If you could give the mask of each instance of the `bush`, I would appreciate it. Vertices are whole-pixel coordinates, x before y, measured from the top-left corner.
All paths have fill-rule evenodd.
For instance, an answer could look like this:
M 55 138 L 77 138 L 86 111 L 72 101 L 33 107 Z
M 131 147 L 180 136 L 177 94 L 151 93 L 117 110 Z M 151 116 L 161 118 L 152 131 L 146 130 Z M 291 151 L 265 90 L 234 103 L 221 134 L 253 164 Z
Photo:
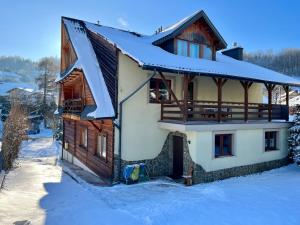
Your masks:
M 26 110 L 20 105 L 13 105 L 10 112 L 8 117 L 4 125 L 4 130 L 2 144 L 2 149 L 4 169 L 7 170 L 11 168 L 12 168 L 14 160 L 17 158 L 19 151 L 20 146 L 22 141 L 27 138 L 26 131 L 28 128 L 28 124 Z

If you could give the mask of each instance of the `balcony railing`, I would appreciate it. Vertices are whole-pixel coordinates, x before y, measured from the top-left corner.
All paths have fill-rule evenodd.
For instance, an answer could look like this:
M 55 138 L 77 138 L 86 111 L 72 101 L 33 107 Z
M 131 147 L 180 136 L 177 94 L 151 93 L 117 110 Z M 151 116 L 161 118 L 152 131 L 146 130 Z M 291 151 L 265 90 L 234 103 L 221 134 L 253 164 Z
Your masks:
M 83 103 L 82 98 L 77 98 L 79 99 L 68 99 L 63 102 L 63 112 L 66 113 L 72 113 L 77 114 L 82 112 L 83 110 Z
M 250 103 L 246 105 L 242 102 L 222 102 L 220 106 L 217 101 L 202 101 L 198 100 L 188 101 L 185 106 L 183 100 L 179 100 L 178 102 L 174 101 L 162 102 L 161 105 L 161 120 L 184 121 L 215 121 L 219 122 L 232 121 L 265 120 L 269 121 L 274 120 L 288 120 L 289 113 L 288 112 L 288 105 L 281 105 L 273 104 L 271 105 L 259 103 Z

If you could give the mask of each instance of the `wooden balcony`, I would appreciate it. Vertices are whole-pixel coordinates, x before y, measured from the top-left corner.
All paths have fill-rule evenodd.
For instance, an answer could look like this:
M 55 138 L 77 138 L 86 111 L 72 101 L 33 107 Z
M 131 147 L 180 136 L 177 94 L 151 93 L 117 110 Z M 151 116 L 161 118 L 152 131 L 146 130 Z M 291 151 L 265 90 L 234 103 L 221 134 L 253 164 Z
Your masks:
M 83 102 L 82 98 L 77 98 L 79 99 L 68 99 L 63 102 L 63 113 L 79 114 L 80 113 L 83 111 Z
M 289 110 L 287 105 L 268 104 L 256 103 L 250 103 L 246 104 L 242 102 L 223 102 L 219 105 L 217 101 L 202 101 L 198 100 L 188 101 L 186 105 L 185 105 L 183 100 L 176 101 L 161 102 L 161 121 L 179 121 L 183 122 L 194 121 L 212 121 L 216 122 L 239 121 L 249 121 L 264 120 L 268 121 L 277 120 L 284 120 L 288 121 L 289 114 Z

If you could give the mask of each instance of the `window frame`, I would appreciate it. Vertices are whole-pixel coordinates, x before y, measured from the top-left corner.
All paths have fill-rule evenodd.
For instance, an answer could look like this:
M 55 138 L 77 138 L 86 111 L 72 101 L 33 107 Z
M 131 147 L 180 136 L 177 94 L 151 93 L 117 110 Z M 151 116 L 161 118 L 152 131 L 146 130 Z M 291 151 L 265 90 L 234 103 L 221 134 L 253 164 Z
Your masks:
M 88 128 L 86 127 L 82 127 L 84 126 L 80 127 L 80 141 L 79 146 L 82 148 L 87 149 L 88 147 Z M 86 131 L 86 136 L 84 138 L 84 142 L 85 142 L 87 143 L 82 143 L 83 139 L 84 131 Z
M 267 152 L 278 151 L 279 149 L 279 130 L 265 130 L 264 133 L 264 139 L 263 137 L 264 142 L 263 143 L 264 147 L 264 151 Z M 275 133 L 275 148 L 271 148 L 270 145 L 270 135 L 268 138 L 269 140 L 266 148 L 266 134 L 268 133 Z
M 215 133 L 213 137 L 213 154 L 215 159 L 220 158 L 226 157 L 230 157 L 234 156 L 234 133 Z M 229 135 L 231 137 L 230 140 L 230 153 L 228 154 L 224 154 L 224 149 L 223 151 L 224 146 L 221 146 L 221 143 L 223 143 L 223 137 Z M 222 142 L 220 139 L 220 154 L 218 155 L 216 155 L 216 136 L 221 136 L 222 138 Z
M 214 54 L 212 46 L 198 42 L 187 40 L 180 38 L 175 38 L 175 42 L 176 48 L 175 46 L 176 54 L 177 56 L 178 54 L 178 40 L 187 42 L 187 56 L 183 56 L 185 57 L 189 57 L 194 58 L 196 57 L 191 57 L 190 52 L 190 43 L 199 45 L 199 55 L 198 59 L 204 59 L 211 60 L 215 57 L 213 57 Z M 210 48 L 211 52 L 211 58 L 209 59 L 203 57 L 204 55 L 204 46 L 207 46 L 205 47 Z
M 107 162 L 107 154 L 108 150 L 107 152 L 108 147 L 107 143 L 108 141 L 108 137 L 107 133 L 103 132 L 101 133 L 97 132 L 96 135 L 96 147 L 95 156 L 100 159 L 105 160 L 103 161 Z M 105 137 L 105 156 L 103 156 L 103 145 L 102 138 Z M 98 151 L 99 149 L 98 150 L 99 146 L 99 142 L 98 140 L 99 136 L 101 139 L 101 147 L 100 152 Z
M 161 80 L 163 79 L 157 78 L 151 78 L 149 82 L 148 98 L 149 98 L 148 102 L 150 103 L 159 104 L 163 101 L 160 100 L 159 101 L 160 94 L 159 89 L 159 85 L 161 81 L 164 85 L 164 82 Z M 151 89 L 150 85 L 151 81 L 152 81 L 155 80 L 155 89 L 156 99 L 151 99 L 150 95 Z M 172 80 L 170 79 L 166 79 L 166 81 L 171 89 L 172 86 Z M 171 100 L 171 94 L 168 90 L 169 94 L 168 92 L 168 99 L 166 100 L 164 100 L 164 102 L 170 102 Z

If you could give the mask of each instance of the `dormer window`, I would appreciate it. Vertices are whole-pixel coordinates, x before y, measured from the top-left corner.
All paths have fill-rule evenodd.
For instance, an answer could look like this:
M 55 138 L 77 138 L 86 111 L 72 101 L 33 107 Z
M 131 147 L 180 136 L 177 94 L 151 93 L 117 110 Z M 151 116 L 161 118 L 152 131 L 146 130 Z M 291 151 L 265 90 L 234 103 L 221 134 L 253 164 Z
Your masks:
M 183 56 L 188 56 L 188 42 L 183 40 L 177 40 L 177 54 Z
M 211 47 L 208 46 L 208 45 L 190 41 L 180 39 L 176 39 L 177 51 L 177 55 L 185 56 L 195 58 L 202 58 L 212 60 L 212 55 L 213 53 Z

